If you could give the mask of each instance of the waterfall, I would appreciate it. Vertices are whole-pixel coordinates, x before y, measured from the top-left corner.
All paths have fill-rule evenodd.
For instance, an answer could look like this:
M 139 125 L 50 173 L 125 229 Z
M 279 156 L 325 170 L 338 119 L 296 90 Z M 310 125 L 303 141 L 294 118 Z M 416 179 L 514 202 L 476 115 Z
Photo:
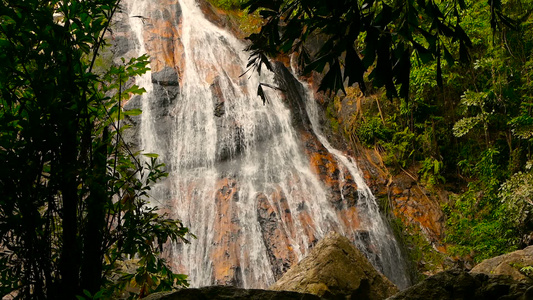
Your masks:
M 319 118 L 318 113 L 317 104 L 312 95 L 311 88 L 307 87 L 306 99 L 308 99 L 307 111 L 311 121 L 314 132 L 320 141 L 335 157 L 341 164 L 347 168 L 359 187 L 360 199 L 357 206 L 359 213 L 362 217 L 364 223 L 363 227 L 368 228 L 370 244 L 375 245 L 380 249 L 380 259 L 382 262 L 379 269 L 383 273 L 400 288 L 407 288 L 410 284 L 410 280 L 407 275 L 407 269 L 398 244 L 392 231 L 385 221 L 380 213 L 376 200 L 370 189 L 365 182 L 361 172 L 353 158 L 346 155 L 331 146 L 327 139 L 322 134 L 318 122 Z M 361 239 L 356 239 L 356 243 L 359 249 L 364 249 L 366 246 Z M 370 259 L 375 266 L 377 258 L 371 258 Z M 365 251 L 367 255 L 369 251 Z M 306 84 L 301 82 L 304 86 Z
M 264 88 L 269 102 L 265 104 L 255 95 L 260 82 L 276 87 L 279 81 L 272 72 L 249 73 L 245 76 L 248 54 L 243 51 L 245 45 L 231 34 L 207 21 L 195 0 L 130 0 L 127 4 L 130 26 L 135 35 L 138 54 L 150 52 L 152 71 L 137 80 L 147 91 L 142 97 L 142 120 L 140 124 L 140 147 L 142 151 L 158 153 L 167 166 L 169 177 L 155 188 L 150 197 L 156 204 L 183 222 L 198 237 L 189 243 L 173 246 L 171 259 L 176 270 L 189 275 L 191 286 L 230 284 L 251 288 L 264 288 L 269 286 L 291 265 L 303 258 L 318 240 L 333 230 L 350 238 L 379 270 L 400 287 L 407 287 L 408 281 L 396 241 L 379 212 L 375 199 L 363 179 L 353 159 L 334 149 L 322 135 L 317 125 L 317 109 L 309 89 L 303 85 L 307 111 L 314 133 L 307 134 L 293 125 L 295 121 L 284 96 L 279 90 Z M 156 73 L 170 74 L 180 79 L 170 84 L 158 81 Z M 152 34 L 160 23 L 168 26 L 160 40 L 155 40 Z M 154 55 L 170 47 L 174 56 L 162 59 Z M 326 181 L 318 174 L 322 171 L 336 175 L 335 180 Z M 310 143 L 322 152 L 314 158 L 309 149 Z M 320 168 L 312 164 L 317 160 L 327 165 Z

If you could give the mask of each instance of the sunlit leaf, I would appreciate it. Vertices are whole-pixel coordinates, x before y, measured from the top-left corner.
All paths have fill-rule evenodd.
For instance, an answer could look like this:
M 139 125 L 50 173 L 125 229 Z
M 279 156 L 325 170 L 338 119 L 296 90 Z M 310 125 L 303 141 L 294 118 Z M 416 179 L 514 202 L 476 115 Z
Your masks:
M 124 115 L 133 116 L 137 116 L 141 114 L 142 114 L 142 110 L 140 109 L 131 109 L 127 110 L 124 110 L 123 113 Z

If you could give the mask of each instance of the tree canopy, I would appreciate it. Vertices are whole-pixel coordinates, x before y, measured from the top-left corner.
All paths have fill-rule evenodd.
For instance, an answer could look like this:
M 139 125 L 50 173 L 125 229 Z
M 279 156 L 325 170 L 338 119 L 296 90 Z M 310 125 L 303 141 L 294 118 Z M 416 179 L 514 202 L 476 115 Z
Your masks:
M 442 61 L 446 60 L 451 65 L 454 61 L 469 62 L 469 48 L 473 45 L 461 24 L 462 12 L 467 7 L 464 0 L 445 1 L 423 0 L 386 1 L 366 0 L 357 1 L 345 0 L 313 0 L 309 1 L 293 0 L 249 0 L 243 6 L 251 13 L 258 11 L 265 21 L 259 33 L 252 34 L 248 37 L 252 43 L 248 50 L 251 50 L 250 65 L 260 69 L 263 64 L 269 68 L 268 57 L 284 54 L 298 53 L 298 64 L 304 72 L 316 71 L 325 73 L 318 90 L 336 92 L 340 90 L 345 92 L 345 85 L 350 86 L 356 83 L 364 93 L 369 80 L 374 87 L 385 87 L 389 97 L 398 96 L 407 99 L 410 83 L 411 58 L 414 54 L 417 59 L 425 63 L 433 60 L 437 62 L 435 80 L 442 86 Z M 501 1 L 491 1 L 487 5 L 491 16 L 490 23 L 493 30 L 503 26 L 515 27 L 515 22 L 503 13 Z M 318 49 L 313 49 L 314 40 L 320 40 Z

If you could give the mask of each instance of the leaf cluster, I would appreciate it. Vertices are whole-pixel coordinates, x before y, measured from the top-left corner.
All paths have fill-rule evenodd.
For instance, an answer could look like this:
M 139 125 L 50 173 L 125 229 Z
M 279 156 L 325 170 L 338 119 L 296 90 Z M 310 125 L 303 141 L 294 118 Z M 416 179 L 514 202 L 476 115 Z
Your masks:
M 415 55 L 421 62 L 437 61 L 437 82 L 442 86 L 442 75 L 441 58 L 451 63 L 456 59 L 448 48 L 449 43 L 457 44 L 460 50 L 457 57 L 465 62 L 469 60 L 468 48 L 473 44 L 460 24 L 462 11 L 467 6 L 463 0 L 442 2 L 430 0 L 383 1 L 367 0 L 362 1 L 286 0 L 269 1 L 263 0 L 249 0 L 244 6 L 252 12 L 258 11 L 265 20 L 260 32 L 249 36 L 251 54 L 250 61 L 252 65 L 259 69 L 262 64 L 268 65 L 267 57 L 282 54 L 298 53 L 298 64 L 305 73 L 313 71 L 326 73 L 319 86 L 322 91 L 345 91 L 345 83 L 349 86 L 357 83 L 363 92 L 367 89 L 364 78 L 366 73 L 370 72 L 369 79 L 374 87 L 385 87 L 388 97 L 399 96 L 407 99 L 410 83 L 411 58 Z M 314 45 L 320 40 L 318 48 Z
M 348 93 L 347 100 L 360 102 L 354 115 L 342 125 L 346 136 L 380 151 L 384 162 L 394 172 L 417 170 L 421 184 L 431 187 L 444 188 L 456 195 L 445 205 L 447 220 L 447 240 L 451 254 L 470 256 L 476 261 L 506 252 L 529 243 L 526 238 L 533 228 L 529 212 L 532 206 L 521 195 L 527 194 L 530 185 L 528 164 L 531 160 L 532 114 L 531 100 L 532 84 L 531 54 L 533 50 L 532 29 L 532 2 L 528 0 L 510 1 L 500 3 L 471 0 L 457 6 L 458 12 L 450 12 L 444 16 L 452 16 L 471 41 L 471 47 L 454 38 L 445 38 L 445 28 L 435 42 L 421 38 L 414 32 L 414 42 L 428 50 L 440 47 L 442 58 L 429 54 L 414 44 L 410 62 L 409 99 L 394 98 L 387 102 L 381 94 L 384 89 L 374 90 L 371 96 L 354 98 Z M 454 2 L 436 3 L 441 12 L 452 7 Z M 419 25 L 428 32 L 426 17 L 418 18 Z M 461 56 L 470 58 L 471 64 L 454 63 Z M 363 54 L 369 46 L 363 43 L 356 48 Z M 377 63 L 367 70 L 372 73 Z M 367 40 L 366 32 L 359 40 Z M 442 76 L 440 80 L 435 80 L 436 75 Z

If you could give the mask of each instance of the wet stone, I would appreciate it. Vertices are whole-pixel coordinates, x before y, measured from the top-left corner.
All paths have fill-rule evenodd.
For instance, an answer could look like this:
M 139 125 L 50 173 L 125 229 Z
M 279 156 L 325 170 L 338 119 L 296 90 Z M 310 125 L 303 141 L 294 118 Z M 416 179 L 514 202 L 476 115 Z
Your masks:
M 165 67 L 164 69 L 158 72 L 156 72 L 152 73 L 151 77 L 152 83 L 158 84 L 164 86 L 178 86 L 179 84 L 179 80 L 177 72 L 172 68 L 168 67 Z

